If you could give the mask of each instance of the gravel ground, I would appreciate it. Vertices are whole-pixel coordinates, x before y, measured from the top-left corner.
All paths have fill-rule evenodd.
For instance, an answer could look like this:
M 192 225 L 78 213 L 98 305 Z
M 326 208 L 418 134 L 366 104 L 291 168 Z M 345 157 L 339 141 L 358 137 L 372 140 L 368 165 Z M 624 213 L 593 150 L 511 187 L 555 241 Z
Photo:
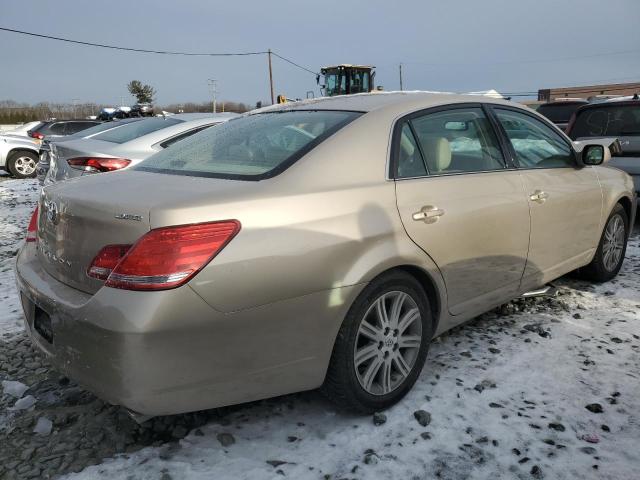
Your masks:
M 442 336 L 433 343 L 425 369 L 412 392 L 396 407 L 370 418 L 341 413 L 314 391 L 227 408 L 153 419 L 139 426 L 119 408 L 106 404 L 58 373 L 32 347 L 20 328 L 21 314 L 13 282 L 12 259 L 38 192 L 35 183 L 0 179 L 0 333 L 0 432 L 0 479 L 53 478 L 60 476 L 81 479 L 281 478 L 341 479 L 346 478 L 426 478 L 464 479 L 479 478 L 595 478 L 620 479 L 637 478 L 640 460 L 640 233 L 636 227 L 621 275 L 611 283 L 595 286 L 568 277 L 558 281 L 558 297 L 516 300 Z

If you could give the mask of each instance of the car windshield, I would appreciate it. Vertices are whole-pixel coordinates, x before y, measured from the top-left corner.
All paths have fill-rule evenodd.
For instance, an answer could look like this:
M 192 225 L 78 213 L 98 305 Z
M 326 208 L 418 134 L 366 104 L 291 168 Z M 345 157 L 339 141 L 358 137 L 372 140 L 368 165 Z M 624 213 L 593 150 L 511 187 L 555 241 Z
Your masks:
M 286 168 L 325 139 L 361 114 L 356 112 L 338 111 L 285 111 L 256 114 L 232 120 L 214 128 L 208 129 L 180 142 L 179 147 L 171 148 L 153 155 L 133 169 L 139 170 L 182 175 L 245 179 L 258 179 L 273 176 Z
M 574 139 L 586 137 L 611 136 L 635 136 L 640 135 L 640 102 L 636 105 L 612 105 L 598 104 L 598 106 L 585 109 L 579 112 L 570 133 L 570 137 Z
M 540 105 L 536 111 L 555 123 L 560 122 L 568 122 L 573 114 L 583 103 L 559 103 L 546 104 Z
M 108 130 L 93 137 L 92 139 L 121 144 L 133 140 L 148 134 L 177 124 L 182 122 L 182 120 L 171 118 L 166 118 L 158 117 L 156 118 L 151 118 L 127 124 L 121 127 Z

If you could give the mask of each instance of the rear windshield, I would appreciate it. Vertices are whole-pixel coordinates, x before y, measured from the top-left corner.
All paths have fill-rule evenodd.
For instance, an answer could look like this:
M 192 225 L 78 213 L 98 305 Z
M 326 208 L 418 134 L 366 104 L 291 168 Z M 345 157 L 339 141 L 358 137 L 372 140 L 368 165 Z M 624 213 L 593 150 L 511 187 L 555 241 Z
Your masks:
M 91 136 L 104 131 L 109 130 L 120 127 L 129 123 L 142 120 L 143 119 L 129 119 L 113 122 L 106 122 L 100 123 L 94 126 L 81 131 L 74 134 L 69 137 L 70 139 L 75 138 L 83 138 Z
M 245 179 L 257 179 L 271 177 L 282 171 L 329 136 L 360 115 L 361 113 L 342 111 L 283 111 L 257 114 L 234 119 L 214 128 L 208 129 L 180 142 L 175 148 L 170 148 L 153 155 L 134 168 L 138 170 L 184 175 Z
M 575 139 L 585 137 L 608 136 L 633 136 L 640 135 L 640 101 L 637 105 L 610 105 L 600 104 L 596 107 L 586 109 L 578 113 L 573 126 L 570 132 L 570 138 Z
M 93 137 L 93 139 L 120 144 L 133 140 L 148 134 L 183 122 L 181 120 L 170 118 L 164 118 L 158 117 L 156 118 L 151 118 L 127 124 L 121 127 L 106 131 Z
M 566 104 L 562 103 L 555 103 L 551 104 L 542 104 L 536 111 L 555 123 L 564 123 L 568 122 L 573 114 L 580 106 L 584 105 L 584 103 L 570 103 Z

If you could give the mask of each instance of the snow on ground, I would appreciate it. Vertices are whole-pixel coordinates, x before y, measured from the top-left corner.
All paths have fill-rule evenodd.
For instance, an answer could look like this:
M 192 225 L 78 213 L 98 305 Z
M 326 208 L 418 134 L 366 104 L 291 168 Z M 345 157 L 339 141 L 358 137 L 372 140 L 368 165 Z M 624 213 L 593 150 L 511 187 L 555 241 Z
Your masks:
M 16 293 L 13 269 L 15 254 L 19 247 L 19 242 L 24 238 L 27 225 L 37 201 L 39 189 L 37 180 L 22 180 L 10 179 L 3 171 L 0 175 L 0 334 L 18 331 L 22 328 L 22 311 L 19 299 Z
M 181 423 L 172 424 L 172 417 L 154 419 L 142 437 L 169 424 L 177 441 L 156 440 L 153 447 L 117 444 L 103 463 L 80 470 L 83 465 L 101 462 L 103 454 L 97 447 L 86 451 L 97 458 L 66 467 L 83 455 L 69 438 L 88 437 L 86 422 L 96 421 L 109 434 L 128 428 L 111 407 L 104 407 L 61 380 L 38 380 L 20 373 L 25 367 L 12 367 L 12 379 L 0 372 L 0 380 L 25 382 L 37 404 L 24 412 L 0 412 L 0 417 L 11 415 L 6 444 L 26 451 L 31 443 L 38 447 L 31 464 L 70 444 L 56 470 L 73 480 L 126 478 L 131 479 L 342 479 L 400 478 L 493 479 L 622 479 L 637 478 L 640 461 L 640 233 L 636 227 L 623 269 L 616 280 L 597 286 L 567 277 L 558 281 L 558 298 L 518 300 L 453 330 L 433 343 L 424 371 L 415 386 L 403 401 L 384 413 L 386 422 L 376 427 L 371 418 L 342 413 L 314 391 L 223 409 L 221 415 L 207 415 L 208 423 L 187 433 Z M 0 181 L 0 270 L 0 329 L 12 332 L 21 321 L 11 270 L 11 255 L 24 230 L 37 193 L 35 182 Z M 432 421 L 426 426 L 420 425 L 413 414 L 420 409 L 429 413 Z M 24 340 L 18 340 L 16 348 L 26 357 Z M 14 405 L 6 391 L 2 405 Z M 48 419 L 40 420 L 45 414 L 54 419 L 50 432 Z M 14 472 L 29 469 L 16 462 Z M 46 405 L 53 405 L 57 410 L 46 411 Z M 93 438 L 80 438 L 88 445 Z M 38 466 L 30 473 L 41 474 Z

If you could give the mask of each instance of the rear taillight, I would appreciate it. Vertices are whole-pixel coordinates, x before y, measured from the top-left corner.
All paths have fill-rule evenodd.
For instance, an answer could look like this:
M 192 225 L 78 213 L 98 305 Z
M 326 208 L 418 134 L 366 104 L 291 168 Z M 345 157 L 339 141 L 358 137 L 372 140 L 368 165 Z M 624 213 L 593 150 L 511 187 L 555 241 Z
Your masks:
M 89 267 L 88 274 L 96 278 L 106 274 L 110 270 L 105 285 L 110 287 L 131 290 L 163 290 L 177 287 L 187 282 L 213 259 L 231 240 L 239 231 L 241 227 L 239 222 L 235 220 L 160 228 L 148 232 L 126 252 L 117 251 L 128 246 L 113 245 L 103 248 Z M 119 253 L 123 253 L 122 257 L 118 258 Z
M 90 172 L 109 172 L 127 167 L 132 162 L 129 159 L 115 158 L 85 157 L 75 157 L 77 158 L 68 159 L 67 163 L 73 168 Z
M 28 134 L 31 138 L 36 138 L 34 139 L 42 140 L 44 137 L 45 136 L 41 133 L 36 131 L 29 131 Z
M 37 206 L 32 214 L 27 230 L 25 241 L 28 242 L 35 242 L 37 239 L 37 224 L 39 207 Z
M 101 249 L 99 253 L 94 258 L 87 272 L 90 277 L 96 278 L 102 280 L 106 280 L 112 271 L 120 261 L 126 254 L 131 247 L 131 245 L 108 245 Z

